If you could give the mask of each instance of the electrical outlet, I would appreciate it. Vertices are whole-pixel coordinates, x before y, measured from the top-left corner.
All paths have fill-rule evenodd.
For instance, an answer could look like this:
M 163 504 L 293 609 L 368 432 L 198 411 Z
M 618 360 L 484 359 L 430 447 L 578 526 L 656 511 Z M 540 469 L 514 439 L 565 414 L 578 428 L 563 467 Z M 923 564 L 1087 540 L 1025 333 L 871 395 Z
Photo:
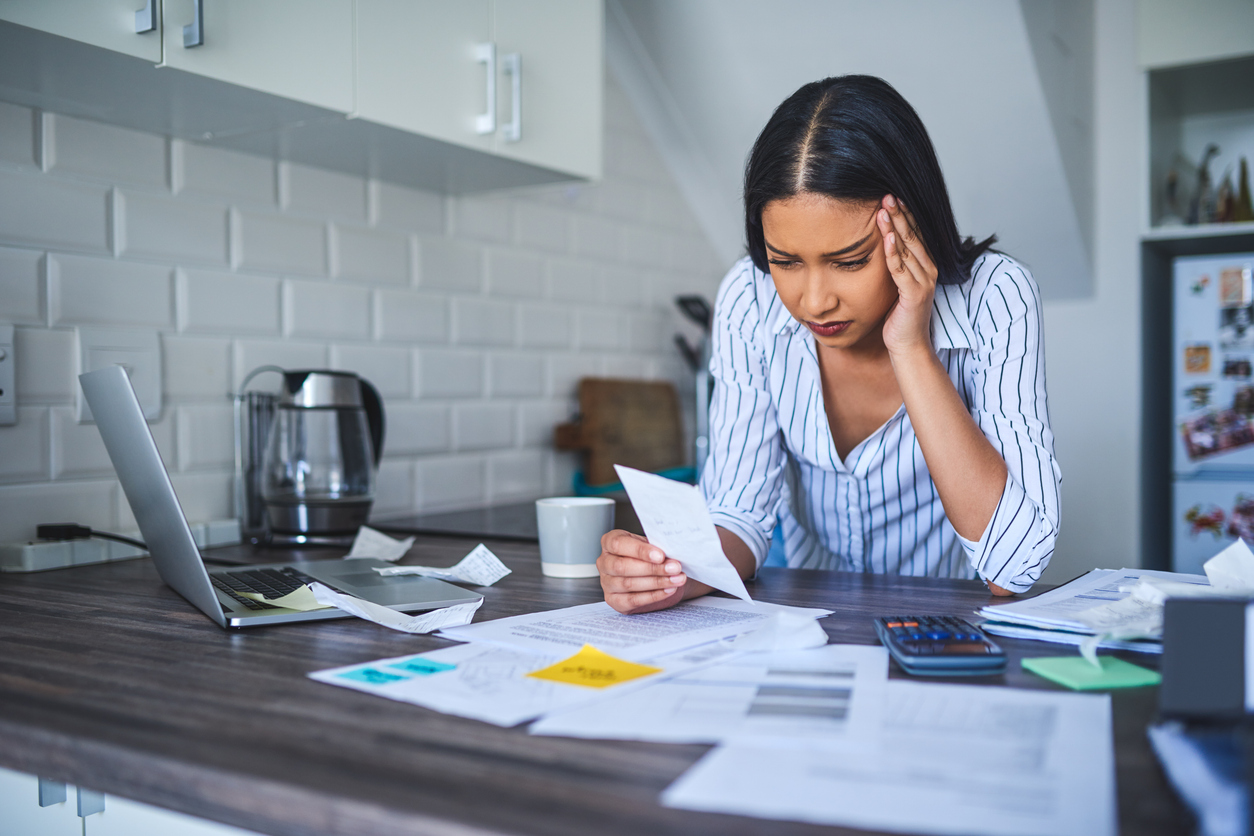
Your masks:
M 79 374 L 121 364 L 127 372 L 146 419 L 153 421 L 160 417 L 162 400 L 161 359 L 159 336 L 155 331 L 88 327 L 78 327 L 77 331 L 79 352 Z M 94 420 L 80 387 L 78 391 L 78 421 L 82 423 Z
M 0 425 L 16 425 L 15 359 L 14 348 L 14 327 L 10 325 L 0 325 Z

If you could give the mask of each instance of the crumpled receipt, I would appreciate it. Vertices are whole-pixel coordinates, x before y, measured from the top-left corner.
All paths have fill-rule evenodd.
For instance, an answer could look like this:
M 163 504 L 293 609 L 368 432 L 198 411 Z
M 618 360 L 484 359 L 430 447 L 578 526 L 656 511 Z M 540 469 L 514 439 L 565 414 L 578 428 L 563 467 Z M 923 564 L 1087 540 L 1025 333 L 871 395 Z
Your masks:
M 1207 561 L 1203 567 L 1212 587 L 1227 592 L 1254 593 L 1254 555 L 1243 540 L 1238 540 Z
M 418 575 L 446 581 L 482 586 L 489 586 L 512 572 L 482 542 L 454 566 L 446 569 L 422 566 L 375 567 L 375 571 L 384 576 L 407 575 Z
M 427 633 L 443 628 L 461 626 L 471 622 L 476 611 L 482 605 L 483 599 L 412 615 L 399 612 L 390 608 L 337 592 L 318 582 L 314 582 L 308 586 L 317 602 L 327 606 L 334 607 L 358 617 L 397 631 L 416 634 Z
M 362 524 L 349 552 L 344 559 L 367 558 L 375 558 L 390 562 L 394 562 L 404 556 L 412 546 L 415 541 L 415 537 L 411 536 L 403 540 L 398 540 Z
M 740 651 L 781 651 L 809 649 L 826 645 L 829 638 L 818 622 L 815 616 L 801 612 L 780 612 L 770 617 L 762 627 L 737 637 L 731 641 L 731 646 Z

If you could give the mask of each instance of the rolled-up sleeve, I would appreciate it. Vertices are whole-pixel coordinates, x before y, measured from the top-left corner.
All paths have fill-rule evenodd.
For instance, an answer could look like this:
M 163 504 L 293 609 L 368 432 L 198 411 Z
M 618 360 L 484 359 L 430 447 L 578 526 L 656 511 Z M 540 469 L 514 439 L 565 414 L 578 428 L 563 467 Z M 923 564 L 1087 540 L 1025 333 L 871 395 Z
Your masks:
M 981 578 L 1015 592 L 1025 591 L 1036 582 L 1052 557 L 1059 528 L 1060 489 L 1061 473 L 1054 455 L 1054 443 L 1047 407 L 1040 299 L 1034 280 L 1016 263 L 1006 261 L 992 265 L 988 277 L 975 277 L 969 312 L 976 338 L 963 392 L 976 423 L 1005 461 L 1008 473 L 1003 493 L 990 522 L 978 542 L 959 537 L 967 556 Z
M 715 524 L 736 534 L 752 550 L 759 568 L 765 559 L 782 501 L 784 454 L 776 410 L 769 393 L 769 364 L 761 314 L 746 260 L 737 265 L 723 281 L 716 303 L 712 334 L 712 357 L 710 366 L 714 387 L 711 403 L 709 453 L 699 482 Z

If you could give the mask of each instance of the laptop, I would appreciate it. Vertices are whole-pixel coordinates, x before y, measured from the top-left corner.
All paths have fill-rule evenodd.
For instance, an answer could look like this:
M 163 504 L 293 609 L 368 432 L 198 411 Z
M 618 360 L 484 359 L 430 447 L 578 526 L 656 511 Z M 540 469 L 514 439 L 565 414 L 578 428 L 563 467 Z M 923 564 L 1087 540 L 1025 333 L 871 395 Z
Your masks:
M 220 626 L 230 628 L 351 617 L 335 607 L 302 612 L 247 599 L 239 593 L 255 591 L 272 600 L 309 582 L 318 581 L 335 590 L 403 612 L 423 611 L 476 601 L 484 596 L 438 580 L 413 576 L 383 577 L 373 569 L 391 564 L 372 558 L 311 561 L 206 569 L 125 369 L 117 365 L 79 375 L 79 380 L 111 460 L 154 563 L 163 581 Z

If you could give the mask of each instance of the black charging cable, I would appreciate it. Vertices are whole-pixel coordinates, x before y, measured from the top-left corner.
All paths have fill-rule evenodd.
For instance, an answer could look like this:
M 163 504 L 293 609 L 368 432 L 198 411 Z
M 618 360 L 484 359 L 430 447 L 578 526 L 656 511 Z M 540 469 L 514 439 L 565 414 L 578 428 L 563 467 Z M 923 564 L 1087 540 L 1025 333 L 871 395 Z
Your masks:
M 147 551 L 147 547 L 145 543 L 139 540 L 115 534 L 94 530 L 89 527 L 76 524 L 38 524 L 36 530 L 38 539 L 53 541 L 88 539 L 92 537 L 120 542 Z

